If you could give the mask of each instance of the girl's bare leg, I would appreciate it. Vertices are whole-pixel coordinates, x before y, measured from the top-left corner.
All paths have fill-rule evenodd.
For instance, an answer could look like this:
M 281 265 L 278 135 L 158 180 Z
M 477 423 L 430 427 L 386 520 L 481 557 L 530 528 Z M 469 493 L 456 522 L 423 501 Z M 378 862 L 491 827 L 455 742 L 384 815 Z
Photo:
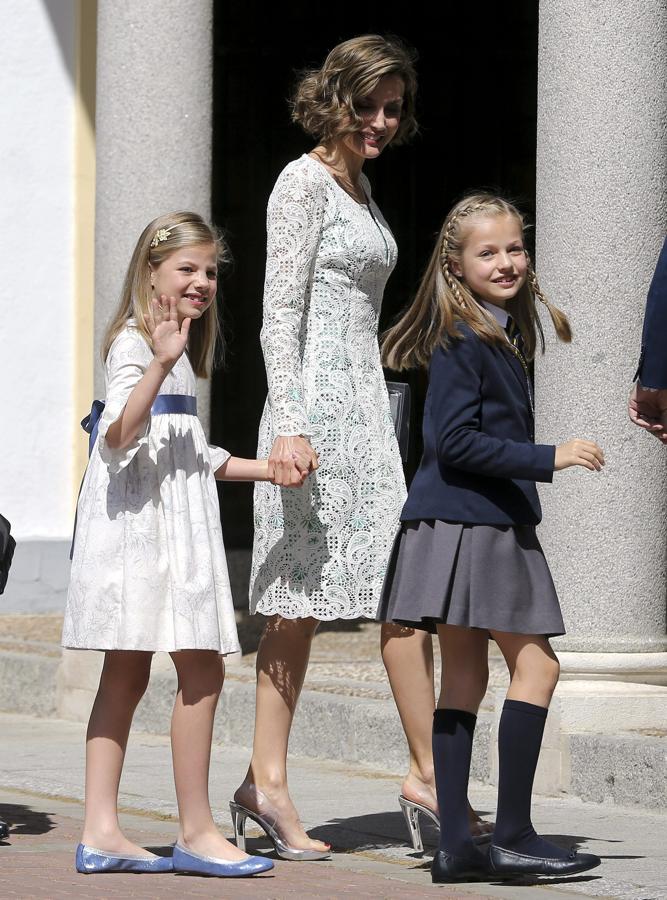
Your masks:
M 440 692 L 436 707 L 462 710 L 476 715 L 480 704 L 485 694 L 488 682 L 488 644 L 487 633 L 483 630 L 447 625 L 438 625 L 438 634 L 442 655 L 446 662 L 443 666 Z
M 511 680 L 507 695 L 508 699 L 517 700 L 548 708 L 559 677 L 560 668 L 558 660 L 546 637 L 539 635 L 528 635 L 499 632 L 491 632 L 502 653 L 509 670 Z
M 100 682 L 88 724 L 86 750 L 85 812 L 82 844 L 110 853 L 122 855 L 135 855 L 154 856 L 124 837 L 119 824 L 117 808 L 119 786 L 130 727 L 135 710 L 148 685 L 152 656 L 151 652 L 129 651 L 106 651 Z
M 292 721 L 307 669 L 312 640 L 320 621 L 310 618 L 289 620 L 276 615 L 268 620 L 259 645 L 256 664 L 257 678 L 255 727 L 252 756 L 246 778 L 233 797 L 237 803 L 254 811 L 269 813 L 277 819 L 281 836 L 291 848 L 326 851 L 329 845 L 310 838 L 304 830 L 289 794 L 287 779 L 287 751 Z
M 381 631 L 381 653 L 392 691 L 409 747 L 410 759 L 409 770 L 402 784 L 401 793 L 408 799 L 426 806 L 438 812 L 433 765 L 432 743 L 433 712 L 435 705 L 433 648 L 431 633 L 391 623 L 383 623 Z M 482 821 L 474 810 L 469 806 L 470 827 L 474 835 L 493 832 L 493 824 Z
M 175 785 L 179 811 L 179 843 L 198 854 L 233 861 L 244 860 L 248 855 L 224 838 L 213 821 L 209 798 L 209 773 L 212 737 L 215 711 L 224 680 L 224 662 L 216 651 L 200 650 L 183 650 L 171 654 L 178 677 L 178 688 L 172 716 L 171 739 Z

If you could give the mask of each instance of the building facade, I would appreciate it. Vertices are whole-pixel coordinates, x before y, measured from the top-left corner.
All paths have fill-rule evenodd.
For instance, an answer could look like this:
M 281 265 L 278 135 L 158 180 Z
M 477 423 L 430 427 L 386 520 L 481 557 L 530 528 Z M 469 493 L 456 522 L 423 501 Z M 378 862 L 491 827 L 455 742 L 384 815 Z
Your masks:
M 447 204 L 463 189 L 495 181 L 523 194 L 536 217 L 536 256 L 542 287 L 572 319 L 575 341 L 567 348 L 551 340 L 535 371 L 538 441 L 559 443 L 576 436 L 594 438 L 604 447 L 608 466 L 599 477 L 570 469 L 542 491 L 545 519 L 540 531 L 564 607 L 569 634 L 558 642 L 566 680 L 558 692 L 547 755 L 556 788 L 567 783 L 567 729 L 610 730 L 622 714 L 641 729 L 663 722 L 667 677 L 667 489 L 665 448 L 628 423 L 625 407 L 638 353 L 644 300 L 667 224 L 667 5 L 664 0 L 539 0 L 502 14 L 508 46 L 488 63 L 492 39 L 464 9 L 452 13 L 452 56 L 444 44 L 436 65 L 448 74 L 443 87 L 435 80 L 436 44 L 427 18 L 410 26 L 409 42 L 424 46 L 426 123 L 415 157 L 392 156 L 376 177 L 379 200 L 401 195 L 395 216 L 410 223 L 398 238 L 413 266 L 398 276 L 400 289 L 390 304 L 399 309 L 426 258 L 423 251 Z M 270 80 L 281 54 L 256 38 L 224 42 L 233 8 L 201 0 L 10 0 L 2 35 L 2 85 L 11 124 L 0 137 L 3 248 L 14 278 L 0 323 L 0 382 L 3 386 L 3 465 L 0 470 L 0 509 L 11 521 L 19 544 L 6 600 L 6 609 L 57 609 L 64 601 L 72 518 L 87 448 L 78 421 L 104 386 L 96 348 L 111 311 L 136 237 L 150 218 L 168 209 L 189 208 L 226 217 L 242 232 L 244 216 L 261 222 L 268 188 L 287 152 L 274 116 L 287 123 L 287 110 L 268 110 L 259 99 L 243 112 L 242 85 L 254 71 L 260 86 Z M 250 453 L 265 387 L 257 343 L 263 259 L 243 257 L 243 233 L 229 234 L 239 267 L 253 268 L 252 280 L 229 282 L 238 342 L 231 341 L 231 370 L 213 385 L 213 432 L 231 433 L 232 451 Z M 399 10 L 387 5 L 387 25 L 361 11 L 350 34 L 338 35 L 335 24 L 317 40 L 304 30 L 308 52 L 294 66 L 318 61 L 322 47 L 364 30 L 401 31 Z M 229 545 L 247 558 L 249 494 L 229 494 Z M 477 54 L 489 64 L 472 90 L 464 63 Z M 254 361 L 250 376 L 233 361 L 236 353 Z M 236 27 L 251 29 L 254 5 L 250 4 Z M 418 204 L 429 188 L 441 210 Z M 201 406 L 208 412 L 210 389 L 202 385 Z M 259 153 L 259 140 L 277 149 Z

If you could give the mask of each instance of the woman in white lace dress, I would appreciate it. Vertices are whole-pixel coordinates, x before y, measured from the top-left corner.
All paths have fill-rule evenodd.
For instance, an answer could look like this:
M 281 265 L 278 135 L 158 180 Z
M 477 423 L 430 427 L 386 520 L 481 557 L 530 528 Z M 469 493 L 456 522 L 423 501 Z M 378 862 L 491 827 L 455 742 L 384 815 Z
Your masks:
M 297 89 L 292 117 L 320 142 L 312 152 L 290 163 L 279 176 L 268 205 L 268 239 L 262 341 L 268 380 L 268 399 L 261 422 L 258 453 L 268 455 L 275 484 L 258 486 L 255 493 L 255 536 L 251 580 L 251 611 L 271 617 L 260 642 L 255 740 L 250 768 L 231 808 L 239 825 L 249 814 L 279 840 L 277 851 L 296 859 L 326 855 L 329 846 L 306 836 L 288 794 L 286 770 L 287 745 L 293 714 L 306 671 L 312 637 L 320 620 L 374 618 L 390 552 L 405 494 L 405 483 L 378 350 L 377 329 L 383 290 L 396 261 L 396 242 L 374 201 L 362 167 L 390 144 L 406 140 L 415 131 L 414 104 L 416 81 L 411 54 L 397 41 L 371 35 L 350 40 L 333 49 L 320 70 L 306 74 Z M 292 457 L 309 455 L 312 473 L 301 490 L 285 491 L 301 477 Z

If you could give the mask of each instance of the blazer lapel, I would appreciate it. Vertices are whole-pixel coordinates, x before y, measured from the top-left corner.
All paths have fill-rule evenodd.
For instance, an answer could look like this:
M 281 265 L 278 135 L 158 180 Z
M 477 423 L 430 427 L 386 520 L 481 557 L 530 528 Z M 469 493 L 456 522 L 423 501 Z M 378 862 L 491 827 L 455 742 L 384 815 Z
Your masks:
M 513 374 L 519 381 L 522 391 L 528 403 L 529 407 L 531 406 L 531 398 L 528 387 L 527 380 L 527 375 L 520 361 L 512 351 L 503 349 L 502 354 Z

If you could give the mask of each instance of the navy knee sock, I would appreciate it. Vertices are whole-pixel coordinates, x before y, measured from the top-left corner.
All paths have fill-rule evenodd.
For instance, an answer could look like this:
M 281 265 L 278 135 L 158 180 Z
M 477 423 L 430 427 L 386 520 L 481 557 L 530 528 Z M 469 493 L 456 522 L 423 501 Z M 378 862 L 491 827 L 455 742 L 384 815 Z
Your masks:
M 557 859 L 568 857 L 568 852 L 543 839 L 536 834 L 531 821 L 531 795 L 548 709 L 525 702 L 507 699 L 504 705 L 498 732 L 499 773 L 498 782 L 498 804 L 493 843 L 502 848 L 533 856 Z
M 467 797 L 473 738 L 477 716 L 469 712 L 453 709 L 435 709 L 433 724 L 433 754 L 437 797 L 440 813 L 440 849 L 457 856 L 469 856 L 476 852 L 470 836 Z

